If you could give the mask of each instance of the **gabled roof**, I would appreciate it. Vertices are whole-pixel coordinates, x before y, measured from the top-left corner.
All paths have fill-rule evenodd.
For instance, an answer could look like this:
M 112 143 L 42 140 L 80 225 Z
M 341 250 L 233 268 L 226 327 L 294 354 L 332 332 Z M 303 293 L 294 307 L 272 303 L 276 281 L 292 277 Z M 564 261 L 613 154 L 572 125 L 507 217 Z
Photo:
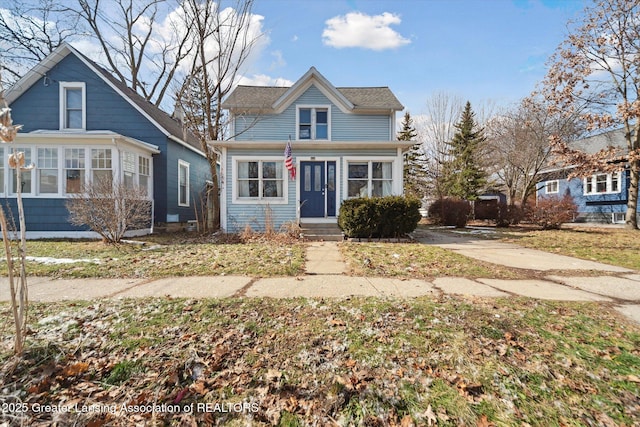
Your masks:
M 283 111 L 313 84 L 328 98 L 344 112 L 371 111 L 399 111 L 404 108 L 388 87 L 335 87 L 312 66 L 292 87 L 255 86 L 238 86 L 227 98 L 222 105 L 225 109 L 245 111 L 250 110 L 259 110 L 265 112 L 278 113 Z
M 583 138 L 575 141 L 570 144 L 571 147 L 589 154 L 593 154 L 608 148 L 626 149 L 626 141 L 624 137 L 624 128 L 619 128 L 595 135 Z
M 75 55 L 89 68 L 102 79 L 124 99 L 135 108 L 169 138 L 203 155 L 198 139 L 190 132 L 184 129 L 180 122 L 174 119 L 168 114 L 113 77 L 113 75 L 68 44 L 64 42 L 33 68 L 5 93 L 5 97 L 9 105 L 27 90 L 56 65 L 70 54 Z

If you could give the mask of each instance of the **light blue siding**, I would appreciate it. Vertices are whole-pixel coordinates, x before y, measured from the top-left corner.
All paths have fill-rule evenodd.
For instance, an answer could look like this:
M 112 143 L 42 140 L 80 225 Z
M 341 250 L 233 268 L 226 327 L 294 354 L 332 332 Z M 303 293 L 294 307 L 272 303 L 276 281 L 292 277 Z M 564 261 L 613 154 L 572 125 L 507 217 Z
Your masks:
M 293 103 L 279 115 L 245 115 L 236 117 L 235 126 L 236 140 L 242 141 L 279 140 L 285 141 L 290 137 L 295 140 L 296 134 L 296 113 L 297 105 L 330 105 L 331 113 L 331 120 L 330 124 L 332 141 L 389 141 L 391 134 L 391 120 L 390 115 L 376 115 L 349 113 L 344 113 L 334 104 L 318 89 L 313 84 Z
M 276 231 L 280 230 L 283 226 L 297 219 L 297 182 L 289 179 L 287 173 L 286 180 L 288 195 L 287 204 L 238 204 L 233 202 L 233 180 L 234 156 L 240 156 L 251 157 L 257 160 L 267 157 L 278 157 L 284 159 L 284 151 L 285 143 L 283 143 L 282 150 L 258 150 L 228 149 L 225 167 L 225 176 L 221 177 L 226 184 L 223 193 L 227 201 L 226 211 L 220 213 L 227 216 L 227 232 L 240 232 L 249 226 L 255 231 L 263 231 L 265 227 L 265 218 L 268 210 L 271 215 L 274 227 Z M 304 143 L 295 143 L 293 151 L 294 159 L 316 157 L 320 160 L 327 157 L 336 158 L 340 175 L 336 177 L 340 198 L 337 202 L 338 208 L 346 196 L 346 188 L 344 188 L 344 177 L 347 172 L 343 166 L 344 158 L 365 157 L 372 160 L 383 157 L 388 158 L 397 156 L 396 149 L 356 150 L 358 149 L 320 150 L 299 147 Z M 302 173 L 298 169 L 298 174 Z

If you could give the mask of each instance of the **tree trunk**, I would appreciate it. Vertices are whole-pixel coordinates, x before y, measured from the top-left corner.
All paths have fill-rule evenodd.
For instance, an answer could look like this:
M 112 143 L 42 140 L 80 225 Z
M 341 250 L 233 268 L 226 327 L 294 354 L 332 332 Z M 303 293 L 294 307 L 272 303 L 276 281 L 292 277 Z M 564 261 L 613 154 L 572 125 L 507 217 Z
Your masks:
M 628 192 L 628 200 L 625 220 L 626 228 L 629 229 L 637 229 L 637 211 L 638 195 L 640 172 L 640 160 L 632 160 L 630 163 L 630 180 Z

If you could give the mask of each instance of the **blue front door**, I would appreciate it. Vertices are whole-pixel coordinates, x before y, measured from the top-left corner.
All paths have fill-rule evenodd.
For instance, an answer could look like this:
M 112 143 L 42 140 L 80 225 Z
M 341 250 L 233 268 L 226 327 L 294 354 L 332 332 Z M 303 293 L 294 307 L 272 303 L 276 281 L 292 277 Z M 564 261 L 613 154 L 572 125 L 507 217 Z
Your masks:
M 335 217 L 336 213 L 336 161 L 301 161 L 301 217 L 306 218 L 318 218 Z

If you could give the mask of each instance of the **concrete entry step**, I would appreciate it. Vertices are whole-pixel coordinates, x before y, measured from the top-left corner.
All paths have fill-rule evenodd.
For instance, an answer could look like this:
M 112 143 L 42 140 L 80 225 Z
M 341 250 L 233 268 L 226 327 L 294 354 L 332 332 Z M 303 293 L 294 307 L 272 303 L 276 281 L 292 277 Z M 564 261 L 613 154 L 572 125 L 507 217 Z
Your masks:
M 336 223 L 301 223 L 300 226 L 301 226 L 303 238 L 309 241 L 343 241 L 343 236 L 342 232 Z

